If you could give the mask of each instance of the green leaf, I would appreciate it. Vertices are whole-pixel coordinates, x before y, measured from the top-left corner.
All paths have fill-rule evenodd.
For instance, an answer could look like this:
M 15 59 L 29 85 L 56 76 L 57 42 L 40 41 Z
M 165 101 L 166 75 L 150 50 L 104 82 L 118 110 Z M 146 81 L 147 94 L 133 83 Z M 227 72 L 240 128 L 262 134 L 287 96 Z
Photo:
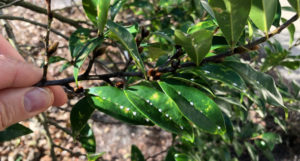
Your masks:
M 85 12 L 87 16 L 93 23 L 98 29 L 101 34 L 102 34 L 107 21 L 107 17 L 110 5 L 110 0 L 82 0 L 83 7 Z
M 71 66 L 73 65 L 69 62 L 65 62 L 61 67 L 59 71 L 62 72 Z
M 85 45 L 88 40 L 89 40 L 90 30 L 88 29 L 82 28 L 80 28 L 71 34 L 69 42 L 69 48 L 71 55 L 72 58 L 76 58 L 77 56 Z
M 296 28 L 294 24 L 293 23 L 288 26 L 288 30 L 290 35 L 290 40 L 289 45 L 291 46 L 293 44 L 295 37 Z M 284 24 L 287 20 L 283 18 L 281 18 L 281 19 Z
M 142 153 L 138 148 L 137 146 L 133 145 L 132 144 L 131 151 L 131 161 L 145 161 L 144 157 Z
M 140 70 L 144 73 L 145 78 L 147 78 L 147 77 L 144 64 L 142 59 L 138 51 L 137 46 L 137 45 L 134 38 L 127 29 L 122 26 L 115 23 L 111 21 L 107 21 L 109 22 L 107 23 L 111 32 L 111 33 L 110 37 L 120 42 L 129 53 L 137 65 Z
M 174 157 L 175 155 L 175 160 L 178 161 L 192 161 L 189 157 L 188 155 L 184 154 L 175 154 Z
M 176 151 L 174 147 L 170 147 L 172 148 L 169 148 L 168 152 L 164 161 L 176 161 L 175 158 Z
M 170 76 L 172 77 L 168 77 L 186 84 L 190 86 L 191 86 L 195 87 L 199 89 L 203 89 L 204 91 L 209 93 L 211 96 L 215 96 L 215 95 L 212 91 L 212 90 L 207 87 L 205 86 L 207 85 L 203 85 L 198 82 L 198 80 L 193 78 L 189 79 L 188 79 L 184 77 Z M 162 78 L 161 80 L 163 80 Z
M 250 21 L 248 21 L 248 29 L 249 39 L 252 41 L 254 33 L 254 28 Z
M 297 12 L 298 16 L 300 15 L 300 0 L 288 0 L 288 1 L 291 5 Z
M 208 12 L 211 17 L 215 18 L 215 17 L 214 13 L 212 9 L 209 5 L 207 1 L 208 0 L 200 0 L 202 7 Z
M 211 79 L 219 81 L 231 87 L 242 91 L 247 89 L 246 85 L 244 81 L 239 74 L 232 70 L 232 69 L 220 64 L 214 64 L 210 63 L 200 67 L 200 69 L 205 76 Z
M 238 62 L 232 61 L 225 61 L 223 64 L 231 68 L 238 73 L 241 77 L 255 88 L 261 93 L 263 99 L 272 105 L 281 107 L 286 108 L 283 103 L 282 97 L 278 90 L 272 77 L 266 74 L 259 72 L 254 69 L 249 65 Z
M 3 131 L 0 131 L 0 143 L 2 142 L 9 141 L 16 138 L 32 133 L 32 131 L 28 128 L 18 123 L 16 124 L 15 124 L 7 128 Z
M 233 98 L 227 97 L 223 97 L 219 96 L 215 99 L 218 101 L 218 100 L 229 103 L 230 104 L 240 107 L 245 111 L 248 111 L 246 107 L 239 102 L 240 100 Z
M 234 136 L 233 126 L 232 123 L 230 119 L 227 115 L 223 113 L 223 115 L 226 127 L 226 135 L 232 143 Z
M 288 59 L 284 59 L 282 62 L 281 61 L 279 65 L 286 67 L 292 70 L 296 70 L 299 69 L 300 65 L 300 60 L 298 59 L 294 60 L 296 59 L 286 58 Z
M 88 93 L 91 95 L 89 102 L 90 104 L 100 111 L 105 113 L 117 119 L 131 124 L 140 125 L 152 125 L 152 123 L 145 119 L 145 118 L 130 102 L 125 95 L 123 91 L 117 88 L 109 86 L 104 86 L 102 87 L 96 87 L 90 88 Z
M 155 47 L 150 46 L 149 48 L 148 46 L 148 56 L 151 58 L 155 60 L 159 58 L 161 56 L 169 53 L 169 51 L 167 51 L 161 48 Z
M 286 50 L 279 51 L 275 50 L 276 51 L 266 48 L 267 55 L 265 60 L 261 68 L 261 71 L 264 72 L 265 72 L 271 69 L 275 66 L 281 65 L 282 62 L 283 64 L 283 61 L 290 53 Z
M 68 61 L 66 59 L 59 56 L 51 56 L 49 59 L 48 64 L 51 64 L 56 63 L 62 61 Z
M 225 125 L 222 113 L 218 106 L 208 97 L 196 88 L 185 86 L 180 84 L 176 81 L 169 80 L 168 82 L 159 82 L 160 87 L 162 88 L 165 93 L 175 101 L 178 106 L 183 114 L 185 115 L 188 120 L 192 121 L 195 125 L 201 129 L 210 133 L 217 134 L 224 134 L 225 130 Z
M 70 120 L 72 129 L 72 132 L 74 136 L 78 136 L 83 128 L 86 126 L 87 122 L 91 116 L 94 111 L 94 109 L 88 102 L 89 97 L 86 97 L 77 102 L 77 103 L 72 109 L 70 116 Z
M 279 27 L 280 26 L 281 14 L 282 16 L 281 9 L 282 11 L 280 1 L 278 0 L 277 3 L 278 3 L 277 8 L 276 15 L 275 13 L 273 25 L 276 27 Z
M 189 56 L 196 65 L 200 65 L 200 64 L 205 57 L 209 51 L 211 47 L 213 35 L 211 31 L 201 29 L 189 35 L 186 34 L 177 29 L 175 32 L 175 42 L 178 46 L 179 45 L 183 46 Z
M 92 130 L 88 124 L 87 123 L 81 131 L 79 136 L 78 137 L 79 142 L 81 143 L 83 148 L 89 153 L 95 153 L 96 151 L 96 143 L 93 131 Z
M 213 20 L 205 20 L 207 21 L 202 21 L 198 23 L 194 26 L 190 27 L 187 32 L 189 34 L 191 34 L 198 31 L 199 30 L 204 29 L 208 30 L 212 31 L 210 30 L 214 30 L 218 27 L 217 26 Z
M 110 9 L 111 20 L 113 21 L 115 17 L 120 10 L 127 1 L 128 0 L 115 0 L 111 8 Z
M 258 156 L 259 157 L 257 152 L 254 146 L 251 144 L 247 142 L 244 143 L 252 160 L 253 161 L 258 161 L 259 160 Z
M 94 38 L 87 41 L 85 45 L 82 49 L 77 55 L 75 59 L 74 70 L 73 74 L 75 79 L 76 85 L 78 85 L 78 77 L 80 69 L 83 64 L 90 53 L 95 49 L 102 44 L 103 40 L 103 37 L 96 37 L 98 38 Z
M 89 29 L 79 28 L 71 35 L 69 43 L 69 48 L 74 64 L 74 70 L 73 74 L 75 79 L 76 84 L 78 85 L 78 77 L 79 71 L 82 65 L 90 53 L 97 47 L 102 44 L 103 38 L 104 37 L 98 37 L 90 39 L 89 37 L 90 33 L 90 31 Z
M 174 40 L 170 37 L 169 37 L 167 33 L 162 32 L 158 31 L 152 33 L 151 34 L 156 36 L 160 38 L 162 38 L 168 41 L 170 44 L 175 45 L 175 44 Z
M 100 152 L 102 153 L 92 154 L 87 154 L 88 161 L 95 161 L 101 157 L 106 153 L 104 152 Z
M 229 45 L 233 48 L 236 44 L 237 42 L 240 38 L 245 26 L 246 25 L 250 10 L 251 6 L 251 0 L 209 0 L 209 3 L 213 10 L 217 21 Z
M 265 142 L 266 140 L 267 145 L 271 151 L 274 149 L 275 145 L 281 143 L 282 141 L 281 137 L 280 136 L 280 135 L 273 133 L 265 133 L 261 135 L 261 140 L 262 138 Z
M 250 17 L 255 25 L 267 35 L 269 30 L 273 23 L 276 13 L 278 4 L 278 0 L 252 0 L 252 5 L 250 13 Z
M 163 93 L 153 88 L 148 87 L 144 86 L 135 86 L 128 88 L 130 89 L 125 91 L 126 95 L 132 104 L 143 114 L 153 122 L 162 128 L 166 130 L 182 136 L 193 143 L 194 137 L 192 128 L 188 122 L 180 111 L 176 104 L 173 100 Z

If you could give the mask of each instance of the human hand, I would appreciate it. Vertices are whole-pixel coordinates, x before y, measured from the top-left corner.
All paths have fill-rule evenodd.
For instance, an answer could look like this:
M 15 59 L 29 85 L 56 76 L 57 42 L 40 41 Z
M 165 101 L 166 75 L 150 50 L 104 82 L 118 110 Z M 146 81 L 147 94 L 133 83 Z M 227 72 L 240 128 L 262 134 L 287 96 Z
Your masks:
M 32 86 L 40 81 L 42 77 L 42 70 L 32 65 L 25 62 L 25 61 L 13 47 L 0 35 L 0 131 L 11 125 L 21 121 L 25 120 L 34 116 L 44 111 L 52 105 L 55 106 L 60 106 L 66 103 L 67 99 L 66 95 L 61 87 L 56 86 L 41 88 Z

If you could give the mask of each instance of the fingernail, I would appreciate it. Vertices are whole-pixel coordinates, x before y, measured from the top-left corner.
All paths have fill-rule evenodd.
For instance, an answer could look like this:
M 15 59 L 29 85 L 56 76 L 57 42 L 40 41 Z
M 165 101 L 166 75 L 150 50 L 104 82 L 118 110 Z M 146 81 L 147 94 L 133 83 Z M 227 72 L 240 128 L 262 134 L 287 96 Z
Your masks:
M 51 105 L 50 104 L 53 98 L 52 93 L 49 88 L 40 88 L 36 87 L 26 93 L 24 99 L 24 106 L 27 112 L 33 112 L 38 111 L 47 107 Z

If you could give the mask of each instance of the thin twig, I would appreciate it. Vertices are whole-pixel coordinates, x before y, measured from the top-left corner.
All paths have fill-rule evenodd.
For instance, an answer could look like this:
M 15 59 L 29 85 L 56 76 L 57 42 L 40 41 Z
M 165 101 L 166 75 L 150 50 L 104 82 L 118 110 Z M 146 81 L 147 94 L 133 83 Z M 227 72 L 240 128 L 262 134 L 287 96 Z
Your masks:
M 211 62 L 216 62 L 214 63 L 221 62 L 226 57 L 247 52 L 247 50 L 255 50 L 255 47 L 260 44 L 268 40 L 266 36 L 265 36 L 244 46 L 242 46 L 238 47 L 233 50 L 229 50 L 218 55 L 206 58 L 202 61 L 201 65 Z M 112 73 L 100 75 L 88 75 L 90 76 L 81 75 L 78 77 L 78 81 L 89 80 L 106 80 L 110 78 L 117 77 L 133 77 L 131 76 L 139 77 L 143 77 L 143 73 L 139 72 L 114 72 L 116 73 Z M 45 86 L 62 85 L 74 82 L 74 77 L 70 77 L 63 79 L 59 80 L 55 80 L 44 82 L 44 84 L 39 83 L 35 85 L 37 86 Z M 280 33 L 283 29 L 287 28 L 290 24 L 294 22 L 298 19 L 298 15 L 295 15 L 290 19 L 283 24 L 268 35 L 269 39 L 275 35 Z M 175 71 L 173 67 L 160 67 L 157 71 L 161 73 L 166 73 Z M 178 69 L 183 68 L 196 66 L 196 64 L 192 62 L 182 63 L 178 68 Z
M 20 6 L 24 8 L 26 8 L 33 11 L 38 13 L 47 15 L 47 10 L 43 8 L 22 0 L 13 4 L 16 6 Z M 62 22 L 70 25 L 76 27 L 74 28 L 78 28 L 83 27 L 79 24 L 85 24 L 90 25 L 85 21 L 76 21 L 69 18 L 68 18 L 56 13 L 53 13 L 53 17 Z M 3 2 L 7 4 L 11 2 L 10 0 L 0 0 L 0 2 Z
M 15 4 L 16 3 L 22 1 L 20 0 L 17 0 L 13 1 L 11 3 L 5 4 L 1 6 L 0 5 L 0 9 L 7 8 Z
M 298 38 L 295 43 L 291 46 L 289 47 L 289 51 L 290 51 L 294 48 L 300 45 L 300 38 Z
M 56 148 L 58 148 L 62 150 L 66 151 L 72 155 L 72 156 L 77 157 L 82 156 L 86 156 L 86 155 L 79 152 L 75 152 L 75 153 L 72 151 L 68 149 L 55 144 L 52 145 Z
M 51 0 L 46 0 L 47 4 L 47 12 L 48 22 L 46 35 L 45 40 L 45 47 L 46 51 L 44 52 L 46 52 L 44 60 L 43 74 L 42 81 L 43 82 L 47 81 L 47 77 L 48 65 L 49 60 L 51 56 L 51 54 L 49 50 L 50 32 L 51 26 L 53 19 L 53 15 L 51 9 Z
M 54 143 L 50 133 L 48 124 L 47 123 L 47 118 L 45 114 L 46 113 L 41 113 L 39 116 L 39 118 L 43 126 L 46 133 L 46 135 L 50 148 L 51 155 L 52 159 L 52 161 L 57 161 L 56 155 L 54 149 Z
M 72 134 L 71 130 L 68 129 L 61 126 L 54 121 L 49 119 L 48 118 L 47 123 L 49 123 L 51 125 L 55 126 L 56 128 L 61 130 L 67 134 L 71 136 L 72 136 Z
M 19 48 L 19 44 L 18 46 L 15 36 L 15 35 L 11 26 L 8 21 L 5 20 L 1 20 L 6 32 L 11 44 L 12 44 L 13 47 L 20 53 L 21 53 Z M 3 14 L 2 9 L 0 9 L 0 15 Z
M 131 64 L 133 60 L 130 56 L 130 59 L 127 61 L 125 67 L 121 70 L 124 72 L 128 69 Z
M 47 29 L 47 25 L 45 24 L 40 23 L 35 21 L 32 21 L 32 20 L 21 17 L 19 17 L 8 15 L 0 15 L 0 19 L 11 20 L 16 20 L 25 22 L 41 27 Z M 65 35 L 56 30 L 51 28 L 50 31 L 60 36 L 66 40 L 69 40 L 68 36 Z
M 169 151 L 168 150 L 167 148 L 166 150 L 164 150 L 158 153 L 153 155 L 146 158 L 145 160 L 153 159 Z

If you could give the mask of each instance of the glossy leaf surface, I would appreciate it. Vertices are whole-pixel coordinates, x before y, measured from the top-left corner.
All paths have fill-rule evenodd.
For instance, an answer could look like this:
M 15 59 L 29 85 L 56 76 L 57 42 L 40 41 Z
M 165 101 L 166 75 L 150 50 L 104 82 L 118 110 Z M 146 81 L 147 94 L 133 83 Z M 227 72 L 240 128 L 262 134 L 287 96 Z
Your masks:
M 159 84 L 165 93 L 176 102 L 182 113 L 199 128 L 210 133 L 219 134 L 223 134 L 225 131 L 225 126 L 223 117 L 222 113 L 217 105 L 208 97 L 196 88 L 185 86 L 181 84 L 177 84 L 176 81 L 170 80 L 168 83 L 164 82 L 159 82 Z
M 146 120 L 144 116 L 132 105 L 125 95 L 123 91 L 117 88 L 109 86 L 105 86 L 101 87 L 97 87 L 91 88 L 89 89 L 89 93 L 91 96 L 89 100 L 89 103 L 94 106 L 94 107 L 100 111 L 105 113 L 117 119 L 131 124 L 142 125 L 152 125 L 152 123 Z
M 108 13 L 110 5 L 110 0 L 82 0 L 83 7 L 85 12 L 87 16 L 93 23 L 98 29 L 101 32 L 99 33 L 103 33 L 105 25 L 106 25 Z
M 298 15 L 300 15 L 300 0 L 288 0 L 288 1 L 291 5 L 297 12 Z
M 81 131 L 79 136 L 78 137 L 79 142 L 81 143 L 83 148 L 89 153 L 95 153 L 96 151 L 96 143 L 93 131 L 92 130 L 88 124 L 87 123 Z
M 227 67 L 220 64 L 207 64 L 205 65 L 200 67 L 200 69 L 204 74 L 207 77 L 211 79 L 219 81 L 233 88 L 239 89 L 240 90 L 244 90 L 247 88 L 245 83 L 241 76 L 230 68 Z
M 127 1 L 128 0 L 114 0 L 112 7 L 110 9 L 111 20 L 113 21 L 115 17 L 120 10 Z
M 209 51 L 210 50 L 213 36 L 211 32 L 207 30 L 201 29 L 203 30 L 199 30 L 189 35 L 186 34 L 177 29 L 175 32 L 175 41 L 177 45 L 179 45 L 183 46 L 189 56 L 192 60 L 192 61 L 198 65 L 200 65 L 200 64 Z
M 174 156 L 176 161 L 192 161 L 187 154 L 175 154 Z
M 69 42 L 69 48 L 72 58 L 76 58 L 79 53 L 80 53 L 82 49 L 85 45 L 88 40 L 89 40 L 90 30 L 88 29 L 82 28 L 80 28 L 71 34 Z
M 289 25 L 288 29 L 290 36 L 290 46 L 293 44 L 295 37 L 296 28 L 294 24 L 290 24 L 292 25 Z M 281 19 L 284 24 L 287 20 L 283 18 L 281 18 Z
M 133 105 L 134 104 L 137 109 L 148 118 L 160 127 L 176 134 L 181 135 L 192 142 L 193 142 L 193 132 L 192 128 L 188 122 L 180 111 L 176 104 L 173 100 L 163 93 L 153 88 L 148 87 L 144 86 L 134 86 L 129 88 L 129 90 L 125 91 L 126 95 Z
M 194 78 L 188 79 L 183 77 L 171 76 L 173 77 L 169 77 L 171 78 L 178 81 L 187 84 L 185 85 L 189 85 L 197 88 L 200 89 L 202 89 L 210 94 L 211 96 L 215 96 L 213 92 L 207 87 L 206 86 L 199 83 L 198 82 L 197 77 L 195 80 Z
M 247 22 L 251 6 L 251 0 L 209 0 L 209 4 L 212 8 L 215 15 L 217 21 L 228 43 L 231 47 L 235 46 L 241 35 Z
M 250 14 L 250 18 L 251 18 L 253 23 L 261 30 L 266 34 L 267 34 L 269 30 L 273 23 L 276 13 L 278 4 L 278 0 L 252 0 L 252 5 Z
M 133 145 L 132 144 L 131 151 L 131 161 L 145 161 L 144 157 L 142 153 L 138 148 L 137 146 Z
M 97 160 L 105 154 L 104 152 L 100 152 L 102 153 L 92 154 L 87 154 L 88 161 L 96 161 Z
M 238 73 L 239 73 L 242 78 L 246 81 L 254 86 L 261 93 L 263 98 L 270 104 L 275 106 L 284 107 L 282 97 L 278 90 L 272 77 L 266 74 L 257 71 L 250 66 L 249 65 L 238 62 L 232 61 L 227 61 L 223 64 L 231 68 Z
M 102 44 L 103 39 L 102 37 L 90 38 L 89 39 L 90 31 L 90 30 L 82 28 L 80 28 L 77 30 L 71 35 L 69 43 L 69 48 L 74 64 L 74 73 L 73 73 L 75 80 L 76 84 L 78 84 L 78 79 L 79 71 L 82 65 L 90 53 L 96 48 Z
M 200 0 L 202 7 L 208 12 L 211 17 L 215 18 L 215 17 L 214 13 L 212 9 L 209 5 L 207 1 L 208 0 Z
M 137 45 L 134 38 L 128 30 L 122 26 L 111 21 L 107 21 L 109 22 L 107 23 L 111 32 L 110 37 L 120 42 L 129 53 L 137 65 L 140 70 L 144 73 L 144 74 L 146 78 L 145 67 L 143 61 L 138 51 L 137 46 Z
M 86 97 L 77 102 L 77 103 L 72 109 L 70 116 L 71 125 L 73 134 L 74 136 L 78 136 L 83 128 L 86 126 L 87 122 L 91 116 L 94 111 L 94 109 L 88 102 L 89 97 Z
M 33 131 L 28 128 L 22 125 L 17 123 L 18 124 L 11 125 L 13 126 L 7 127 L 4 131 L 0 131 L 0 142 L 9 141 L 11 140 L 22 136 L 25 135 L 32 133 L 32 132 Z
M 175 157 L 176 151 L 174 147 L 171 147 L 168 151 L 168 152 L 164 161 L 175 161 Z
M 84 62 L 90 53 L 95 49 L 102 44 L 103 40 L 104 39 L 100 37 L 96 37 L 98 38 L 95 38 L 88 40 L 86 44 L 82 49 L 80 53 L 76 56 L 75 60 L 74 69 L 74 73 L 73 73 L 75 80 L 76 84 L 78 84 L 78 77 L 80 69 L 82 66 Z

